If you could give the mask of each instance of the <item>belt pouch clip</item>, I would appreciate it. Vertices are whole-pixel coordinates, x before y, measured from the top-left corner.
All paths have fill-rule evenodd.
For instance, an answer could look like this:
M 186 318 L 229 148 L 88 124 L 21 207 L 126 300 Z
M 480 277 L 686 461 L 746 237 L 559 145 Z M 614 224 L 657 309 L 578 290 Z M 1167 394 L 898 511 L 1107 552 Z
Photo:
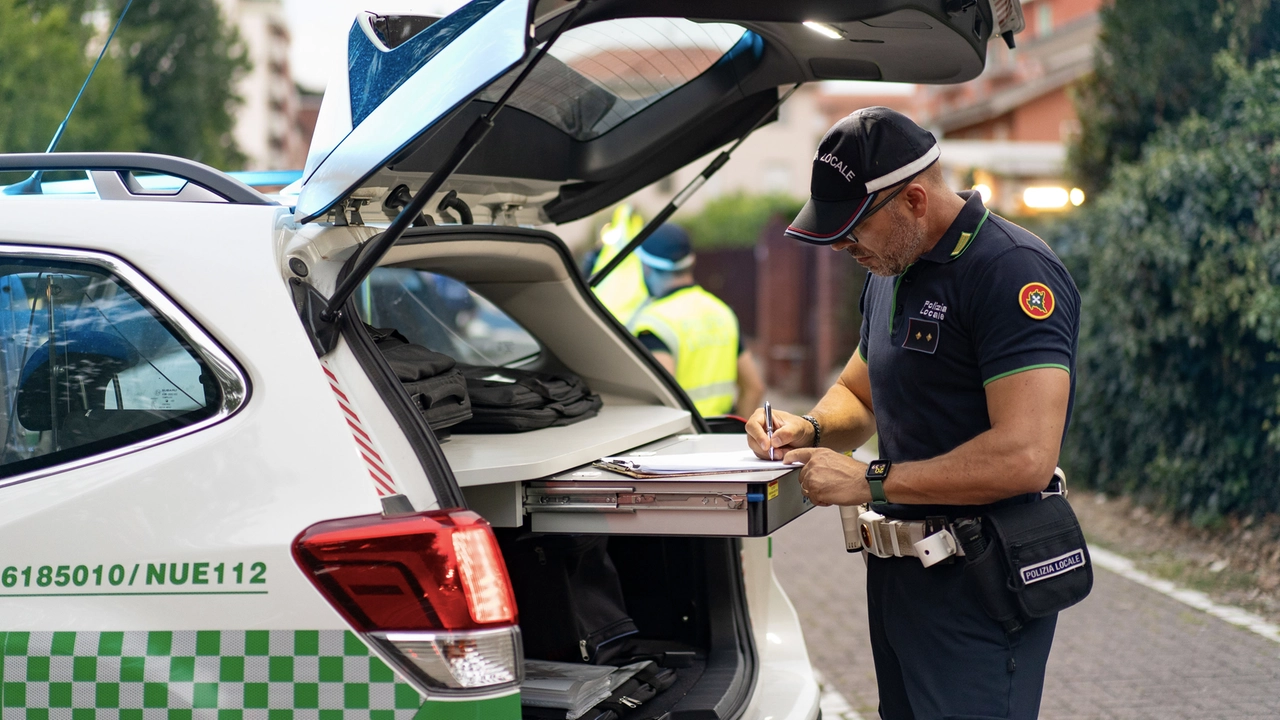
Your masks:
M 916 556 L 926 569 L 956 555 L 957 551 L 957 545 L 954 537 L 951 532 L 946 526 L 946 517 L 928 517 L 925 522 L 925 537 L 919 541 L 913 544 Z
M 893 552 L 884 550 L 880 528 L 885 521 L 885 517 L 876 511 L 868 510 L 859 515 L 857 519 L 859 533 L 864 548 L 873 555 L 882 558 L 893 557 Z

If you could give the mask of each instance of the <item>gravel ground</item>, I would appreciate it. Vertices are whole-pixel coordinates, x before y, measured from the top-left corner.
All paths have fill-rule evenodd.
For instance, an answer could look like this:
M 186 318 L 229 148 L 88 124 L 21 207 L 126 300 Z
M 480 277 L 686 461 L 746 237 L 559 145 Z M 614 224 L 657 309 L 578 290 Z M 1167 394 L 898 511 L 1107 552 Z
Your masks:
M 1230 519 L 1213 528 L 1195 528 L 1185 521 L 1152 512 L 1126 499 L 1073 489 L 1070 499 L 1090 543 L 1104 547 L 1135 561 L 1135 565 L 1148 573 L 1206 593 L 1217 602 L 1244 608 L 1274 622 L 1280 622 L 1280 517 Z

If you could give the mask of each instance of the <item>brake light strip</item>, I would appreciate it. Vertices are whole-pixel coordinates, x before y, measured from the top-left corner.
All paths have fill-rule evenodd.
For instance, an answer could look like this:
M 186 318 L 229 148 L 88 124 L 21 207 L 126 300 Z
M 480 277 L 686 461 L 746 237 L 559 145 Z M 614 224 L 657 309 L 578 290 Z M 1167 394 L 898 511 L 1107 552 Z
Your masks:
M 366 465 L 379 498 L 399 494 L 394 479 L 386 468 L 382 457 L 373 447 L 374 442 L 368 432 L 364 430 L 362 423 L 349 398 L 341 389 L 338 377 L 322 359 L 321 365 L 336 400 L 343 412 L 347 423 L 352 432 L 352 436 L 357 446 L 359 455 Z

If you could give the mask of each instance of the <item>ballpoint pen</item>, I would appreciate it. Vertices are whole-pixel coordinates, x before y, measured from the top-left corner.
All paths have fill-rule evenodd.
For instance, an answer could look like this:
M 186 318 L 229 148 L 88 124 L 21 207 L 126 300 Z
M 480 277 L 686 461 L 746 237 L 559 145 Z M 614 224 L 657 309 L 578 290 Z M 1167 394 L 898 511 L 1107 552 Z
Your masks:
M 766 430 L 770 441 L 769 454 L 769 459 L 774 461 L 774 449 L 772 442 L 774 427 L 771 405 L 767 399 L 764 403 Z

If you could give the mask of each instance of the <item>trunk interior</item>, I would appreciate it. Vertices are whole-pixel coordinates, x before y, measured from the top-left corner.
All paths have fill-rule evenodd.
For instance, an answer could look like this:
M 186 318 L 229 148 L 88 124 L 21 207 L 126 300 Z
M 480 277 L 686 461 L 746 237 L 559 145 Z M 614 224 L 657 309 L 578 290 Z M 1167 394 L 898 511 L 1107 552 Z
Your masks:
M 576 374 L 604 399 L 598 415 L 567 426 L 514 433 L 473 433 L 457 428 L 428 431 L 422 406 L 401 381 L 374 383 L 392 406 L 406 434 L 424 446 L 418 453 L 432 476 L 453 480 L 454 494 L 494 525 L 514 586 L 527 659 L 619 666 L 647 659 L 674 671 L 674 683 L 625 715 L 625 719 L 727 720 L 741 714 L 755 686 L 756 666 L 737 537 L 708 537 L 697 512 L 678 512 L 657 531 L 630 528 L 608 533 L 558 532 L 536 527 L 537 516 L 526 512 L 524 489 L 531 482 L 586 466 L 599 457 L 626 452 L 647 443 L 675 441 L 706 427 L 683 393 L 589 292 L 562 242 L 550 234 L 516 228 L 447 226 L 413 230 L 394 247 L 350 307 L 365 322 L 348 324 L 343 335 L 370 375 L 395 380 L 395 372 L 365 326 L 397 329 L 412 342 L 468 364 Z M 556 717 L 543 709 L 525 708 L 526 719 Z M 572 520 L 578 513 L 549 514 L 549 518 Z
M 608 633 L 593 662 L 618 666 L 649 659 L 675 672 L 675 682 L 626 717 L 697 720 L 733 717 L 749 698 L 754 675 L 735 540 L 724 538 L 671 538 L 617 536 L 606 538 L 607 555 L 616 569 L 624 607 L 619 608 L 634 622 L 634 634 L 614 638 Z M 499 533 L 517 595 L 526 658 L 581 662 L 580 649 L 594 628 L 581 625 L 581 617 L 601 614 L 601 586 L 610 583 L 609 574 L 593 567 L 589 576 L 550 591 L 551 596 L 564 589 L 572 596 L 568 603 L 548 603 L 548 587 L 563 581 L 536 559 L 566 536 L 534 535 L 517 530 L 525 542 L 541 551 L 530 554 L 506 552 L 512 533 Z M 526 708 L 526 718 L 548 718 L 545 710 Z M 570 611 L 579 603 L 592 605 L 596 613 Z M 629 630 L 614 625 L 614 634 Z

